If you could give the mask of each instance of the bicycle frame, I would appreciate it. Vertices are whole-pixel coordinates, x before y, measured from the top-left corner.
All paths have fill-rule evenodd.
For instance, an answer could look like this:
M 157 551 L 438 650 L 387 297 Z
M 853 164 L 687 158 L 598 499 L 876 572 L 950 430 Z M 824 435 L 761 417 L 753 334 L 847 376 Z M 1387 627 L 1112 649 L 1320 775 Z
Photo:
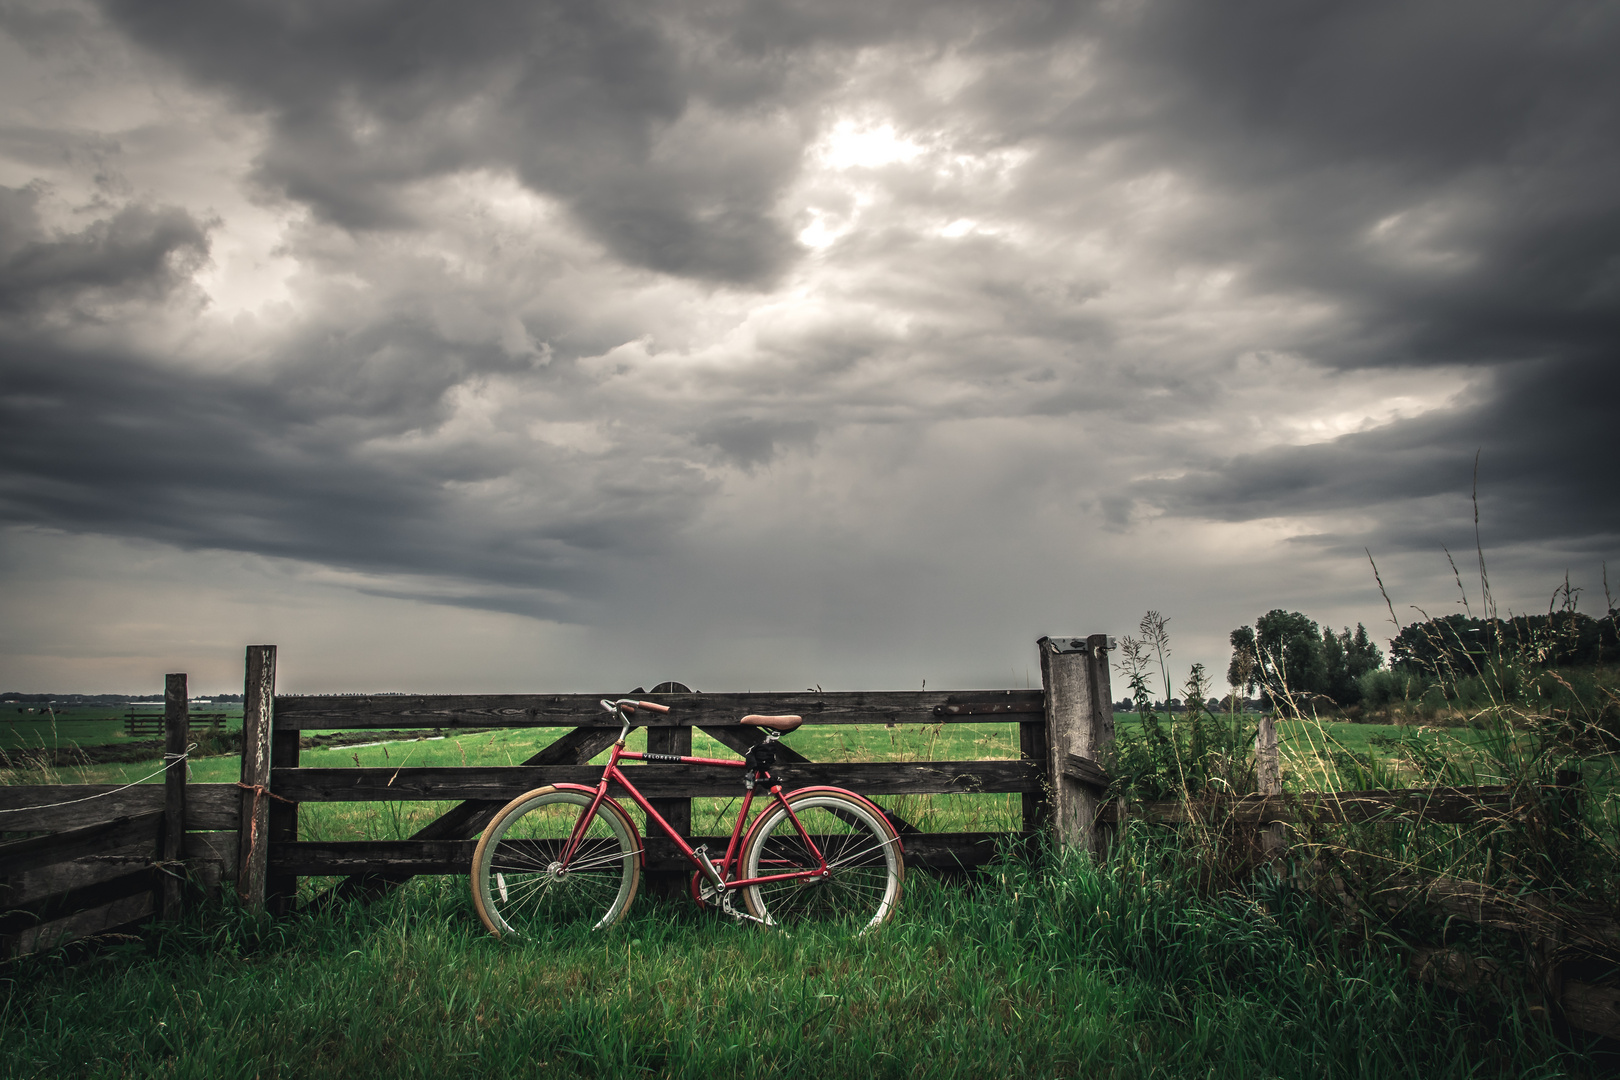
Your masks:
M 632 725 L 623 712 L 636 706 L 621 702 L 614 709 L 624 722 L 624 731 L 612 747 L 612 753 L 590 803 L 582 812 L 559 860 L 563 869 L 567 867 L 582 840 L 588 824 L 614 783 L 619 784 L 646 815 L 649 835 L 654 822 L 695 868 L 707 877 L 711 868 L 717 871 L 719 880 L 710 879 L 716 887 L 729 891 L 772 882 L 830 876 L 825 857 L 787 802 L 780 785 L 767 771 L 762 778 L 770 781 L 769 794 L 787 813 L 802 839 L 818 861 L 816 869 L 749 878 L 727 879 L 733 867 L 739 862 L 745 825 L 755 796 L 753 785 L 747 787 L 724 856 L 718 864 L 705 865 L 705 860 L 679 832 L 662 817 L 619 766 L 621 760 L 636 760 L 666 764 L 708 765 L 742 769 L 750 767 L 747 761 L 629 751 L 625 747 L 625 739 Z

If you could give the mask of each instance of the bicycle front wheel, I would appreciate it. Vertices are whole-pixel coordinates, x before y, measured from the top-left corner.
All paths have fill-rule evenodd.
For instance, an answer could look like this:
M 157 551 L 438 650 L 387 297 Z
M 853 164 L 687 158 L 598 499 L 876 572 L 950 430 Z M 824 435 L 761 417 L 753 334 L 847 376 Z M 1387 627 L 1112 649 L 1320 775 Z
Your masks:
M 786 796 L 787 806 L 777 805 L 758 823 L 742 856 L 745 878 L 818 871 L 821 863 L 811 845 L 825 858 L 826 874 L 759 884 L 742 890 L 749 913 L 769 924 L 817 923 L 865 933 L 890 919 L 900 900 L 904 868 L 898 837 L 890 825 L 861 800 L 843 792 L 811 790 Z M 795 822 L 795 816 L 809 838 L 809 845 Z
M 605 798 L 591 815 L 580 844 L 565 868 L 559 861 L 563 849 L 592 800 L 591 794 L 547 787 L 524 794 L 503 808 L 486 828 L 475 850 L 471 884 L 476 908 L 483 924 L 497 936 L 527 938 L 542 936 L 550 927 L 589 920 L 597 930 L 610 926 L 622 919 L 634 898 L 640 879 L 640 847 L 635 826 L 618 804 Z

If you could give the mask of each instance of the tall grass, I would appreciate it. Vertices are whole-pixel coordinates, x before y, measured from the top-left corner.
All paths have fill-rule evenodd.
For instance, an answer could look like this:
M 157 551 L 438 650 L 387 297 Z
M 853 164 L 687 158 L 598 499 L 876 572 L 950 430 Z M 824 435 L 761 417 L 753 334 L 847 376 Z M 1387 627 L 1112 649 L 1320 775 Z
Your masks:
M 1620 967 L 1620 941 L 1584 930 L 1595 918 L 1620 916 L 1620 804 L 1613 749 L 1605 722 L 1603 672 L 1590 673 L 1586 682 L 1502 650 L 1470 658 L 1471 666 L 1441 664 L 1422 692 L 1463 717 L 1460 728 L 1406 723 L 1366 740 L 1363 750 L 1346 745 L 1338 714 L 1318 714 L 1320 699 L 1290 692 L 1278 658 L 1255 657 L 1283 675 L 1277 702 L 1286 787 L 1292 790 L 1338 791 L 1416 787 L 1506 789 L 1510 807 L 1455 824 L 1397 815 L 1356 823 L 1305 820 L 1286 826 L 1285 859 L 1260 842 L 1254 830 L 1234 826 L 1211 796 L 1255 791 L 1254 727 L 1236 712 L 1220 716 L 1193 703 L 1208 700 L 1196 665 L 1186 683 L 1187 712 L 1160 718 L 1150 707 L 1157 679 L 1170 692 L 1168 620 L 1150 611 L 1135 636 L 1123 639 L 1118 666 L 1134 696 L 1141 723 L 1122 727 L 1112 760 L 1115 796 L 1129 800 L 1179 798 L 1188 802 L 1190 824 L 1170 827 L 1208 902 L 1228 902 L 1279 873 L 1334 914 L 1335 932 L 1365 941 L 1387 939 L 1415 946 L 1462 947 L 1536 993 L 1551 966 L 1588 980 L 1608 981 Z M 1455 910 L 1432 900 L 1462 895 L 1544 928 L 1525 935 L 1454 919 Z M 1136 832 L 1156 828 L 1135 821 Z
M 726 924 L 685 907 L 641 902 L 618 930 L 601 936 L 579 928 L 516 947 L 478 933 L 461 880 L 419 880 L 383 903 L 271 922 L 222 906 L 81 963 L 37 958 L 0 973 L 0 1075 L 19 1077 L 205 1077 L 770 1076 L 980 1077 L 999 1075 L 1118 1077 L 1556 1077 L 1589 1075 L 1595 1059 L 1560 1043 L 1510 997 L 1461 1000 L 1411 981 L 1396 948 L 1336 933 L 1330 912 L 1278 873 L 1261 874 L 1247 889 L 1210 897 L 1200 888 L 1194 852 L 1138 834 L 1101 861 L 1054 857 L 1043 868 L 1008 860 L 968 887 L 914 877 L 903 912 L 881 934 L 859 937 L 772 933 Z

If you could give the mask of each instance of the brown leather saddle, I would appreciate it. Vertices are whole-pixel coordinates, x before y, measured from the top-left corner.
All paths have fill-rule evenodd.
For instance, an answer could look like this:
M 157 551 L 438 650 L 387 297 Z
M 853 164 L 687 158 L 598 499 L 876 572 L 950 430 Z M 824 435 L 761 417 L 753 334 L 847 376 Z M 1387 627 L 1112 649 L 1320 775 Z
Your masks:
M 783 734 L 790 733 L 802 725 L 803 721 L 802 717 L 796 715 L 774 716 L 755 715 L 751 714 L 740 719 L 739 724 L 764 728 Z

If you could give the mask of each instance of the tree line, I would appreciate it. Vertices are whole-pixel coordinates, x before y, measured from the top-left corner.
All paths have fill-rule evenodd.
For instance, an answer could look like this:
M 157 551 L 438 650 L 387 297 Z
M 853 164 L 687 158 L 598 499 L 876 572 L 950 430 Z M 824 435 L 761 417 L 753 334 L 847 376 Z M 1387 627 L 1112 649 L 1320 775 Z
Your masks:
M 1585 667 L 1620 661 L 1620 609 L 1612 609 L 1599 620 L 1573 609 L 1573 603 L 1544 615 L 1478 618 L 1459 613 L 1404 626 L 1389 643 L 1389 669 L 1399 675 L 1448 680 L 1480 675 L 1493 664 L 1508 663 L 1533 668 Z M 1233 651 L 1226 678 L 1233 691 L 1259 692 L 1265 701 L 1325 699 L 1342 708 L 1362 703 L 1368 692 L 1369 676 L 1383 668 L 1385 657 L 1362 624 L 1336 631 L 1298 612 L 1273 609 L 1255 621 L 1230 632 Z

